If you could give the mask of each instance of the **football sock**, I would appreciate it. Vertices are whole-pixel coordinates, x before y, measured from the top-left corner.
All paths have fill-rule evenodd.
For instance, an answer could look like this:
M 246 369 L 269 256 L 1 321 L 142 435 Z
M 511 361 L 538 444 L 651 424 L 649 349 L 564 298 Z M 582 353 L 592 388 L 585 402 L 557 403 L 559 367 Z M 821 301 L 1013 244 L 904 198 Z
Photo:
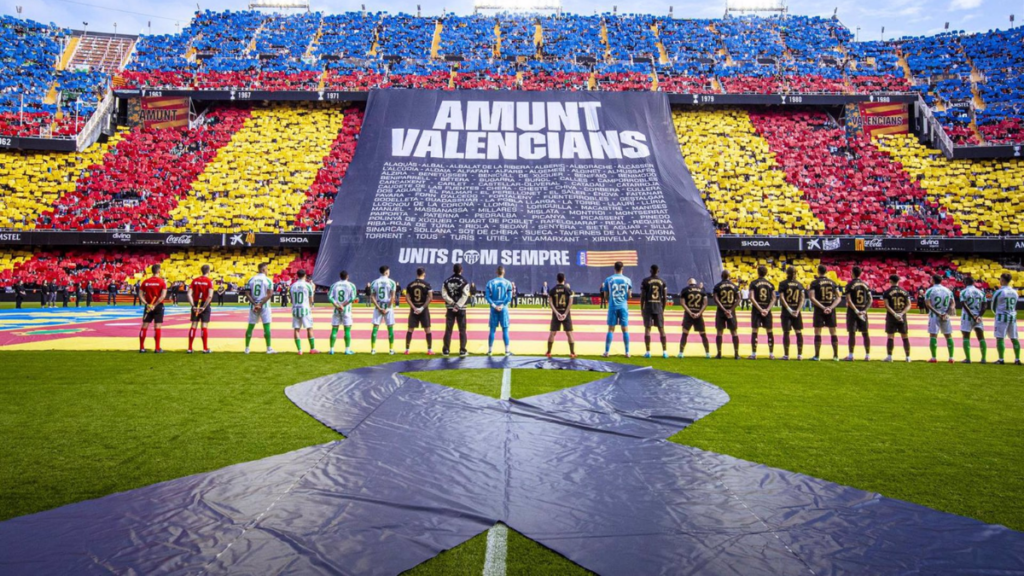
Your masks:
M 803 333 L 798 333 L 796 337 L 797 337 L 797 345 L 798 355 L 802 356 L 803 350 L 804 340 L 802 334 Z
M 814 340 L 815 357 L 820 358 L 820 350 L 822 339 L 820 335 L 815 335 Z
M 553 346 L 554 341 L 554 337 L 552 336 L 548 338 L 547 347 L 547 354 L 551 354 Z
M 651 338 L 650 333 L 645 333 L 644 338 L 645 348 L 646 352 L 650 353 L 650 348 Z
M 570 354 L 574 355 L 575 353 L 574 341 L 570 340 L 569 342 Z
M 375 349 L 377 339 L 377 335 L 379 327 L 379 325 L 375 325 L 372 329 L 371 336 L 371 348 Z
M 392 326 L 388 326 L 387 328 L 388 332 L 388 336 L 389 346 L 390 349 L 393 349 L 394 345 L 394 327 Z
M 966 359 L 969 361 L 971 360 L 971 355 L 970 336 L 965 336 L 962 340 L 962 347 L 964 351 Z
M 188 350 L 193 350 L 193 343 L 195 338 L 196 332 L 196 328 L 190 328 L 188 334 Z
M 310 350 L 316 349 L 315 348 L 315 338 L 312 336 L 308 336 L 308 341 L 310 346 Z
M 937 336 L 931 336 L 929 346 L 932 359 L 935 359 L 937 354 Z
M 296 337 L 295 339 L 294 337 L 294 342 L 297 350 L 301 352 L 301 339 Z
M 706 333 L 702 333 L 701 336 L 704 349 L 706 354 L 709 354 L 710 350 L 709 338 L 707 337 Z
M 862 337 L 865 350 L 865 353 L 868 354 L 870 353 L 871 345 L 870 336 L 866 333 L 864 333 Z
M 1011 341 L 1014 349 L 1015 359 L 1020 360 L 1020 354 L 1021 348 L 1019 340 L 1013 339 Z
M 838 336 L 831 336 L 831 344 L 833 351 L 834 357 L 838 357 L 839 353 L 839 340 Z
M 330 340 L 330 349 L 334 349 L 336 343 L 339 326 L 334 326 L 331 333 Z
M 629 353 L 630 343 L 630 335 L 627 331 L 623 333 L 623 338 L 625 353 L 627 354 Z
M 946 345 L 950 360 L 954 355 L 955 345 L 952 336 L 946 336 Z
M 987 358 L 987 344 L 984 338 L 979 339 L 979 344 L 981 352 L 982 361 L 985 362 Z
M 344 338 L 346 349 L 350 349 L 351 345 L 351 326 L 344 326 Z
M 775 341 L 773 332 L 769 332 L 767 337 L 770 356 L 774 354 L 774 349 Z
M 734 347 L 734 356 L 738 357 L 739 353 L 739 338 L 737 334 L 732 335 L 732 340 Z
M 784 333 L 783 337 L 783 341 L 784 351 L 785 356 L 789 356 L 790 344 L 790 336 L 788 333 Z
M 255 326 L 254 324 L 249 324 L 246 332 L 245 341 L 245 346 L 247 349 L 250 345 L 250 343 Z
M 411 331 L 407 331 L 405 339 L 405 347 L 407 351 L 411 346 L 413 335 Z
M 264 324 L 263 329 L 265 342 L 268 349 L 271 347 L 271 324 Z
M 492 350 L 495 338 L 495 328 L 491 327 L 489 331 L 488 342 L 488 350 Z
M 716 344 L 717 356 L 721 356 L 722 352 L 723 338 L 721 334 L 717 334 L 719 335 L 716 335 Z
M 428 349 L 428 350 L 432 350 L 432 333 L 428 331 L 426 334 L 426 341 Z
M 680 339 L 680 353 L 682 353 L 685 348 L 687 340 L 688 340 L 688 333 L 683 333 Z
M 142 329 L 140 329 L 139 335 L 140 349 L 144 349 L 145 347 L 145 343 L 147 331 L 146 327 Z M 1000 342 L 1002 342 L 1001 339 Z
M 663 352 L 667 352 L 667 337 L 663 334 L 660 338 Z
M 1005 348 L 1005 344 L 1004 339 L 1000 338 L 996 342 L 997 353 L 999 360 L 1004 360 Z
M 155 328 L 154 332 L 155 344 L 155 349 L 160 351 L 161 347 L 161 336 L 162 328 Z
M 606 354 L 610 352 L 610 349 L 613 338 L 613 332 L 609 332 L 606 334 L 605 351 Z
M 889 337 L 888 339 L 887 337 L 887 348 L 886 346 L 888 356 L 891 356 L 894 350 L 894 339 L 893 337 Z
M 755 333 L 751 335 L 751 339 L 752 353 L 756 355 L 758 342 L 758 337 L 756 333 Z
M 851 356 L 854 354 L 856 339 L 855 333 L 850 333 L 848 340 L 848 351 Z
M 911 347 L 908 335 L 907 337 L 905 334 L 902 338 L 903 346 L 905 353 L 906 357 L 910 358 L 911 351 Z
M 209 350 L 208 341 L 208 328 L 203 327 L 201 330 L 201 336 L 204 350 Z
M 505 348 L 507 352 L 510 345 L 510 339 L 509 335 L 505 329 L 502 329 L 503 341 Z

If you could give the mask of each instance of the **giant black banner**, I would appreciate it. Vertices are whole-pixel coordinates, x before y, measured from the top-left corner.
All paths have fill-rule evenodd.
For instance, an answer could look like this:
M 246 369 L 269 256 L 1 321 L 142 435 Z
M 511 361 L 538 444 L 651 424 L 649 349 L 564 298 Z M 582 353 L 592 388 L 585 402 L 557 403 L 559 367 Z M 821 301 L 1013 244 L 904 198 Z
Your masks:
M 360 285 L 376 276 L 379 265 L 391 265 L 395 278 L 411 280 L 417 267 L 427 267 L 433 280 L 448 275 L 454 262 L 464 264 L 469 279 L 482 286 L 500 263 L 521 292 L 534 291 L 563 271 L 577 289 L 595 291 L 618 259 L 629 264 L 626 272 L 638 282 L 650 264 L 659 264 L 672 287 L 693 276 L 708 285 L 716 279 L 721 265 L 713 224 L 683 160 L 673 130 L 668 98 L 655 93 L 509 92 L 403 90 L 371 91 L 358 148 L 332 210 L 317 259 L 315 283 L 328 285 L 345 268 Z

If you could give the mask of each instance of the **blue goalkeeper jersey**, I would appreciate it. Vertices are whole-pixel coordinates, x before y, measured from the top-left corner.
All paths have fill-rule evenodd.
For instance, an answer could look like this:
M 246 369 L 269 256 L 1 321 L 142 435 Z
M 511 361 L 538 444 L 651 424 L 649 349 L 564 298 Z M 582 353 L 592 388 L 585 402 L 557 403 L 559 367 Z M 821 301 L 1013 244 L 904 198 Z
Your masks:
M 609 308 L 627 309 L 629 294 L 632 288 L 631 280 L 627 277 L 621 274 L 614 274 L 606 279 L 601 289 L 608 294 Z
M 486 301 L 493 306 L 506 306 L 511 300 L 513 291 L 511 282 L 502 277 L 496 277 L 488 282 L 485 287 L 484 294 Z

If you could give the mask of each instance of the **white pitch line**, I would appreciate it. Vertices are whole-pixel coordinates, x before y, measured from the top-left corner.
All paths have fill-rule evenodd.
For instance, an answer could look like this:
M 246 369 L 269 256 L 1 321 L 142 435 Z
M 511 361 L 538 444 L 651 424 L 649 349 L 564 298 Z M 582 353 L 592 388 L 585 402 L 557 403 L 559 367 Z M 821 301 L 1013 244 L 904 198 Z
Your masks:
M 488 530 L 487 537 L 487 545 L 483 572 L 483 576 L 506 576 L 507 545 L 508 531 L 504 524 L 498 523 Z
M 506 576 L 506 570 L 508 529 L 504 524 L 498 523 L 488 530 L 487 537 L 485 560 L 483 571 L 483 576 Z M 511 392 L 511 369 L 507 368 L 503 370 L 500 396 L 500 400 L 509 400 Z
M 500 395 L 500 400 L 507 400 L 510 398 L 511 390 L 511 369 L 505 368 L 503 372 L 501 388 Z

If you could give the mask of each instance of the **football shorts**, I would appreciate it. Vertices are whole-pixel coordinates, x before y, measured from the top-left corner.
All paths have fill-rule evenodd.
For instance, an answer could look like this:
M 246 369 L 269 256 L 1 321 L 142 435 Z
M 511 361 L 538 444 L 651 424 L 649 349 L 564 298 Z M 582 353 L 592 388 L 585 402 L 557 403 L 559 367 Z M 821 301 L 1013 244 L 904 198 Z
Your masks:
M 704 333 L 706 330 L 703 314 L 695 318 L 684 312 L 682 327 L 684 331 L 695 331 L 699 333 Z
M 211 310 L 208 305 L 203 311 L 198 314 L 194 312 L 190 312 L 190 322 L 196 322 L 209 323 L 211 318 Z
M 509 315 L 508 308 L 504 307 L 500 312 L 492 308 L 490 309 L 489 324 L 489 329 L 494 330 L 501 326 L 502 331 L 507 331 L 509 326 Z
M 335 306 L 331 322 L 332 327 L 342 326 L 349 327 L 353 325 L 353 321 L 350 309 L 344 310 L 339 310 Z
M 969 332 L 978 329 L 984 330 L 984 323 L 983 318 L 979 317 L 976 323 L 969 314 L 962 314 L 961 318 L 960 329 L 961 332 Z
M 804 326 L 802 314 L 796 315 L 792 315 L 783 309 L 780 315 L 782 329 L 786 333 L 793 331 L 802 332 Z
M 762 328 L 769 332 L 773 331 L 773 314 L 770 310 L 767 315 L 761 315 L 756 309 L 751 312 L 751 324 L 752 330 L 758 330 Z
M 737 331 L 738 323 L 735 311 L 733 311 L 731 318 L 727 317 L 722 309 L 718 309 L 716 312 L 716 316 L 715 320 L 716 330 L 720 332 L 727 328 L 731 333 Z
M 846 318 L 847 328 L 847 332 L 853 332 L 868 333 L 868 324 L 867 317 L 861 318 L 861 316 L 855 312 L 848 310 Z
M 1017 322 L 1017 318 L 1011 318 L 1007 321 L 997 321 L 995 324 L 995 338 L 1003 338 L 1018 339 Z
M 410 312 L 408 319 L 408 330 L 414 330 L 418 328 L 422 328 L 425 330 L 429 330 L 431 326 L 431 320 L 429 307 L 425 307 L 421 313 L 417 314 Z
M 607 326 L 615 326 L 628 327 L 628 309 L 619 307 L 609 307 L 607 314 Z
M 266 324 L 271 324 L 272 318 L 271 309 L 268 301 L 258 314 L 253 307 L 250 307 L 248 321 L 249 324 L 255 324 L 259 323 Z
M 948 316 L 945 321 L 942 321 L 940 316 L 935 314 L 929 313 L 928 332 L 931 335 L 935 335 L 940 332 L 945 335 L 949 335 L 953 333 L 951 320 Z
M 151 323 L 162 324 L 164 320 L 164 313 L 165 309 L 163 303 L 161 303 L 149 311 L 144 311 L 143 323 Z
M 383 315 L 378 308 L 374 307 L 372 322 L 373 326 L 378 326 L 383 322 L 388 326 L 393 326 L 395 322 L 394 312 L 394 308 L 388 308 Z

